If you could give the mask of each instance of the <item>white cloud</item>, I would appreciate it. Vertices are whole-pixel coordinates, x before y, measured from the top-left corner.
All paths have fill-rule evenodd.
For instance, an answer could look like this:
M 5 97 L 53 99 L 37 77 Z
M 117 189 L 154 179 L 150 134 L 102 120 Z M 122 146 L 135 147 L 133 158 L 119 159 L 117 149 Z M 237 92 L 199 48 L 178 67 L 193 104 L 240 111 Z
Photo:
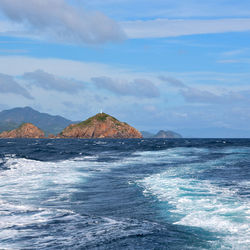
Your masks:
M 237 32 L 250 31 L 250 18 L 238 18 L 227 19 L 201 20 L 196 19 L 194 20 L 185 20 L 181 19 L 177 20 L 162 19 L 158 19 L 147 21 L 135 21 L 121 22 L 121 26 L 122 25 L 129 38 L 153 38 L 174 37 L 187 35 L 208 34 L 218 33 L 233 32 Z
M 82 9 L 78 9 L 68 4 L 63 0 L 4 0 L 0 0 L 0 10 L 13 22 L 17 24 L 22 24 L 26 27 L 20 32 L 22 33 L 26 33 L 30 35 L 41 36 L 47 39 L 51 39 L 62 42 L 71 43 L 75 43 L 82 44 L 80 43 L 97 44 L 112 41 L 121 41 L 125 36 L 118 23 L 106 16 L 100 12 L 87 12 Z M 21 29 L 16 29 L 9 24 L 5 24 L 4 28 L 0 28 L 0 32 L 6 32 L 10 34 L 18 35 Z

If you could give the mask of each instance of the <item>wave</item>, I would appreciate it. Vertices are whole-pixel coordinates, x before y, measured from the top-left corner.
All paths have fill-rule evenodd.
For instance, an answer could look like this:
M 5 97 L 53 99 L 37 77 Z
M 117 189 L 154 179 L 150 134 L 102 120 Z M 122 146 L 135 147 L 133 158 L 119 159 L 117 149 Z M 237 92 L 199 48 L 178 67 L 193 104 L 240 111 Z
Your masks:
M 223 176 L 225 171 L 240 174 L 236 165 L 246 160 L 249 154 L 249 148 L 233 148 L 215 149 L 187 147 L 170 148 L 162 150 L 150 151 L 134 151 L 132 155 L 126 151 L 116 151 L 112 148 L 95 154 L 95 148 L 91 152 L 92 156 L 82 156 L 78 151 L 77 157 L 65 160 L 51 161 L 42 161 L 20 158 L 14 155 L 5 156 L 0 163 L 4 166 L 0 172 L 0 244 L 3 249 L 27 248 L 31 246 L 35 248 L 63 248 L 72 247 L 77 248 L 83 246 L 87 248 L 102 247 L 111 242 L 128 237 L 138 237 L 148 235 L 155 231 L 156 236 L 161 225 L 170 223 L 174 224 L 172 234 L 176 228 L 191 227 L 201 228 L 213 233 L 221 239 L 221 243 L 217 243 L 216 248 L 230 248 L 243 249 L 248 246 L 249 232 L 248 224 L 249 214 L 249 200 L 241 191 L 250 184 L 246 179 L 241 181 L 234 179 L 233 183 L 226 182 L 220 183 L 217 178 L 217 173 Z M 148 197 L 157 197 L 157 202 L 167 223 L 158 224 L 150 221 L 125 218 L 121 218 L 126 207 L 126 201 L 119 203 L 119 199 L 126 197 L 136 200 L 138 198 L 129 195 L 137 193 L 138 189 L 134 190 L 132 186 L 126 187 L 127 182 L 138 185 L 143 188 L 143 194 Z M 100 214 L 105 216 L 97 216 L 85 213 L 96 211 L 96 206 L 100 209 L 108 210 Z M 110 200 L 118 202 L 117 206 L 109 206 Z M 125 206 L 121 211 L 111 210 L 120 206 Z M 166 230 L 161 236 L 160 242 L 166 237 Z M 110 192 L 113 187 L 118 188 L 117 192 Z M 129 204 L 139 204 L 141 200 L 137 202 L 133 201 Z M 116 195 L 120 195 L 112 199 L 111 195 Z M 132 211 L 133 205 L 127 210 Z M 142 204 L 149 205 L 144 200 Z M 116 217 L 109 216 L 115 213 Z M 102 201 L 101 196 L 106 196 Z M 198 241 L 203 238 L 198 236 Z M 148 220 L 153 219 L 145 216 Z
M 0 197 L 0 244 L 3 249 L 23 248 L 32 246 L 35 248 L 45 248 L 79 246 L 91 247 L 120 238 L 148 234 L 157 227 L 155 223 L 121 218 L 121 219 L 80 214 L 74 211 L 72 207 L 72 194 L 77 191 L 85 192 L 79 188 L 81 185 L 94 175 L 100 172 L 108 172 L 113 167 L 122 165 L 122 161 L 112 164 L 104 162 L 98 162 L 98 156 L 77 157 L 73 159 L 55 162 L 44 162 L 22 158 L 17 158 L 14 156 L 9 156 L 4 159 L 6 170 L 0 172 L 0 186 L 1 190 Z
M 58 247 L 67 248 L 65 247 L 84 248 L 97 247 L 106 243 L 108 244 L 113 241 L 124 238 L 130 237 L 147 235 L 159 229 L 159 225 L 158 224 L 146 221 L 140 221 L 133 219 L 117 219 L 106 217 L 102 217 L 79 214 L 67 209 L 43 208 L 38 209 L 35 207 L 25 205 L 27 206 L 12 205 L 8 203 L 0 203 L 0 205 L 4 205 L 7 211 L 12 210 L 10 216 L 4 216 L 0 223 L 1 231 L 0 229 L 1 248 L 8 249 L 16 249 L 25 248 L 29 249 L 31 245 L 34 249 L 60 248 Z
M 243 156 L 235 153 L 249 153 L 249 148 L 241 149 L 237 149 L 227 148 L 223 153 L 228 154 L 221 158 L 214 160 L 208 160 L 204 162 L 194 163 L 183 163 L 176 166 L 168 167 L 166 171 L 149 176 L 141 180 L 136 183 L 143 188 L 143 194 L 146 196 L 153 196 L 157 197 L 163 215 L 174 224 L 201 228 L 214 233 L 223 241 L 219 247 L 242 249 L 247 249 L 250 243 L 249 214 L 250 199 L 243 196 L 239 195 L 242 186 L 246 186 L 249 182 L 241 182 L 223 186 L 215 176 L 210 176 L 208 180 L 203 177 L 212 173 L 212 170 L 221 169 L 232 171 L 232 168 L 237 168 L 237 164 Z M 180 149 L 174 149 L 177 155 L 180 153 Z M 204 154 L 207 150 L 200 150 Z M 213 150 L 214 154 L 218 151 Z

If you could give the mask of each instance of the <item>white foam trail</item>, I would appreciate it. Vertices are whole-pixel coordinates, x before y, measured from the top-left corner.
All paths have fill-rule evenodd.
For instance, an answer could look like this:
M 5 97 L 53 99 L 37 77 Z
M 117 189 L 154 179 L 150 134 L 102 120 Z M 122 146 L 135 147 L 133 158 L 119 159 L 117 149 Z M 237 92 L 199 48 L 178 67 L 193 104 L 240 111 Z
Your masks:
M 6 158 L 5 166 L 7 170 L 0 172 L 0 189 L 1 187 L 0 199 L 14 201 L 20 201 L 24 202 L 41 196 L 42 194 L 50 192 L 51 193 L 55 192 L 57 198 L 65 194 L 65 189 L 69 194 L 75 190 L 76 183 L 81 183 L 85 181 L 94 174 L 101 171 L 108 171 L 116 165 L 103 162 L 98 162 L 96 156 L 77 157 L 73 159 L 54 162 L 44 162 L 21 158 L 14 158 L 16 157 L 11 155 Z
M 155 151 L 149 151 L 137 152 L 134 154 L 140 157 L 140 159 L 134 158 L 134 161 L 136 161 L 139 163 L 144 162 L 148 164 L 152 163 L 184 163 L 192 161 L 199 158 L 199 155 L 202 154 L 206 153 L 208 151 L 206 149 L 194 148 L 189 148 L 180 147 L 176 148 L 170 148 L 165 150 Z
M 77 157 L 77 158 L 55 162 L 44 162 L 21 158 L 17 158 L 13 155 L 9 155 L 4 161 L 7 169 L 0 172 L 0 240 L 1 238 L 0 248 L 8 249 L 8 244 L 4 245 L 4 241 L 14 238 L 21 238 L 27 236 L 28 231 L 19 229 L 52 221 L 56 217 L 64 216 L 66 213 L 68 220 L 70 215 L 74 216 L 73 223 L 81 218 L 71 211 L 71 195 L 78 190 L 78 185 L 86 181 L 93 175 L 101 171 L 105 172 L 109 171 L 113 167 L 121 165 L 123 161 L 113 164 L 102 162 L 98 162 L 96 156 Z M 14 248 L 19 249 L 18 242 L 12 242 Z M 70 237 L 75 230 L 68 233 Z M 65 239 L 61 239 L 63 243 Z M 111 223 L 108 221 L 107 225 Z
M 166 209 L 163 213 L 175 224 L 198 227 L 202 228 L 211 232 L 218 233 L 224 242 L 221 248 L 226 247 L 237 249 L 247 249 L 250 244 L 250 210 L 249 212 L 250 203 L 249 199 L 244 199 L 237 195 L 238 187 L 233 188 L 221 187 L 211 181 L 203 180 L 199 180 L 195 178 L 198 173 L 212 168 L 225 167 L 227 162 L 231 160 L 237 161 L 234 156 L 227 156 L 222 159 L 214 161 L 208 161 L 201 166 L 200 164 L 184 164 L 177 167 L 171 167 L 166 171 L 162 173 L 149 176 L 136 183 L 144 188 L 144 195 L 151 195 L 156 196 Z
M 19 219 L 12 216 L 14 212 L 22 213 L 26 211 L 37 211 L 44 207 L 42 203 L 47 204 L 48 202 L 64 200 L 68 201 L 69 197 L 76 188 L 77 183 L 81 183 L 87 180 L 94 172 L 96 170 L 105 168 L 105 164 L 100 164 L 96 162 L 91 162 L 91 165 L 84 157 L 68 160 L 56 162 L 44 162 L 20 158 L 7 157 L 5 165 L 8 169 L 0 172 L 0 214 L 1 218 L 0 223 L 0 228 L 4 226 L 3 224 L 10 220 L 10 223 L 18 223 L 20 218 L 21 222 L 25 219 L 22 214 Z M 7 216 L 6 221 L 3 216 Z M 90 167 L 93 171 L 89 171 Z
M 5 164 L 9 169 L 0 173 L 0 182 L 1 192 L 0 196 L 12 197 L 18 197 L 18 199 L 28 199 L 35 196 L 35 193 L 39 194 L 46 190 L 50 184 L 58 185 L 57 189 L 60 183 L 63 186 L 72 184 L 90 175 L 81 171 L 80 170 L 82 165 L 77 161 L 71 160 L 56 162 L 43 162 L 20 158 L 22 159 L 9 158 Z
M 126 159 L 114 162 L 97 162 L 98 156 L 81 156 L 68 160 L 53 162 L 44 162 L 22 158 L 16 158 L 15 155 L 8 155 L 5 159 L 5 166 L 8 169 L 0 172 L 0 200 L 14 204 L 24 205 L 25 204 L 35 204 L 38 196 L 40 200 L 44 197 L 44 202 L 63 199 L 68 196 L 77 189 L 76 185 L 88 180 L 88 178 L 97 173 L 110 171 L 113 168 L 127 165 L 138 160 L 132 159 Z
M 25 227 L 34 224 L 40 224 L 49 221 L 54 217 L 64 213 L 71 213 L 70 208 L 70 198 L 73 193 L 78 190 L 77 184 L 88 180 L 93 175 L 99 172 L 106 172 L 115 167 L 125 167 L 132 164 L 137 165 L 150 162 L 148 160 L 155 158 L 146 153 L 142 153 L 130 158 L 123 159 L 119 161 L 111 162 L 98 162 L 96 156 L 80 156 L 73 159 L 54 162 L 44 162 L 21 158 L 16 158 L 15 155 L 9 155 L 4 159 L 6 170 L 0 172 L 0 238 L 3 240 L 12 237 L 21 237 L 22 233 L 17 227 Z M 168 158 L 177 158 L 169 149 L 168 152 L 158 152 L 158 155 L 162 155 L 163 162 Z M 119 223 L 109 220 L 107 224 L 112 224 L 119 225 Z

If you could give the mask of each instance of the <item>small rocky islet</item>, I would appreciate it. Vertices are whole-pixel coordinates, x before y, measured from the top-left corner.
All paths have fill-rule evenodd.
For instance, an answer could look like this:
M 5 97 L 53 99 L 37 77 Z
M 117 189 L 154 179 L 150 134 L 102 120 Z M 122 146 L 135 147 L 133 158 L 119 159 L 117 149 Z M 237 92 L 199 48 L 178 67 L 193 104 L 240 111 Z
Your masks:
M 45 138 L 45 133 L 40 129 L 34 125 L 30 123 L 24 123 L 16 129 L 11 130 L 9 131 L 5 131 L 1 133 L 0 134 L 0 138 Z
M 124 122 L 121 122 L 115 118 L 107 114 L 103 113 L 100 113 L 82 122 L 76 124 L 72 124 L 65 128 L 62 132 L 55 136 L 50 134 L 47 138 L 83 138 L 87 139 L 96 138 L 115 138 L 119 139 L 128 138 L 142 138 L 142 134 L 137 130 L 131 126 Z M 44 132 L 40 129 L 34 125 L 30 123 L 25 123 L 16 129 L 9 131 L 5 131 L 0 134 L 0 138 L 46 138 Z

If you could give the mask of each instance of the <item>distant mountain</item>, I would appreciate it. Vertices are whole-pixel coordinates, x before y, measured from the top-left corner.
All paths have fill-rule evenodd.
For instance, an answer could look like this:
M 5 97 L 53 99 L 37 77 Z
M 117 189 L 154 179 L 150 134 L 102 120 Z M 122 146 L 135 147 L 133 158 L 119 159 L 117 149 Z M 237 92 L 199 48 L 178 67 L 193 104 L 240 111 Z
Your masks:
M 143 138 L 182 138 L 182 136 L 181 135 L 177 133 L 172 131 L 167 131 L 161 130 L 156 134 L 155 134 L 145 131 L 141 131 L 141 132 L 143 136 Z
M 14 108 L 9 110 L 5 110 L 1 112 L 0 113 L 0 132 L 8 130 L 12 130 L 18 128 L 21 124 L 26 123 L 31 123 L 43 130 L 47 135 L 50 134 L 57 134 L 61 132 L 64 128 L 73 123 L 73 122 L 60 116 L 56 116 L 50 115 L 46 113 L 41 113 L 29 107 L 25 107 L 23 108 Z
M 154 138 L 182 138 L 182 137 L 181 135 L 177 133 L 172 131 L 168 131 L 160 130 L 155 136 L 154 134 Z
M 4 122 L 0 121 L 0 133 L 4 131 L 7 131 L 12 130 L 17 128 L 20 124 L 13 122 L 6 122 L 8 121 Z

